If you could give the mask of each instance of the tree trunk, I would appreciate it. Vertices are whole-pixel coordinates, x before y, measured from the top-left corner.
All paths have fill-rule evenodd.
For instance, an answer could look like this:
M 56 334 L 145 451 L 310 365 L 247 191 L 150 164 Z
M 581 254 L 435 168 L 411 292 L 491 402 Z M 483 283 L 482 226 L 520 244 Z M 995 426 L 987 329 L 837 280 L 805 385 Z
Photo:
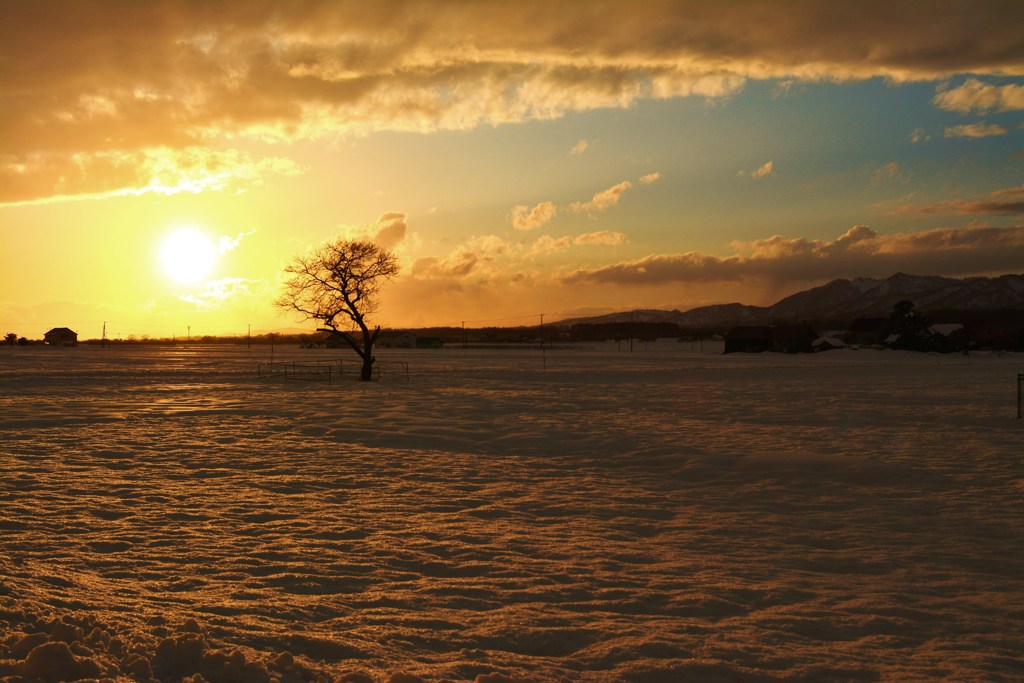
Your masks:
M 360 377 L 360 381 L 372 381 L 372 372 L 375 359 L 372 352 L 375 341 L 381 328 L 377 327 L 372 333 L 365 325 L 360 324 L 363 336 L 363 349 L 357 349 L 363 361 Z
M 362 322 L 358 322 L 362 332 L 362 346 L 350 333 L 338 331 L 333 325 L 329 328 L 318 328 L 318 331 L 333 332 L 340 335 L 362 359 L 362 365 L 360 373 L 360 381 L 371 381 L 373 365 L 375 361 L 372 350 L 380 331 L 379 325 L 372 333 Z
M 372 381 L 372 367 L 375 360 L 372 354 L 367 354 L 363 356 L 363 362 L 361 370 L 360 379 L 362 381 Z

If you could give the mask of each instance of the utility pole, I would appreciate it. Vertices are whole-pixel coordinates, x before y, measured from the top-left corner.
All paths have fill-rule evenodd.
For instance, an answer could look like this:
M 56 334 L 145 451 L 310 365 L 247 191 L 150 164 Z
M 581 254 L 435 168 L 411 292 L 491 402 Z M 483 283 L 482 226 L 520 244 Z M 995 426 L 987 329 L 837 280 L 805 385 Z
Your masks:
M 187 341 L 190 342 L 191 335 L 190 332 L 190 325 L 188 325 L 187 328 L 187 333 L 188 333 L 187 337 Z
M 106 328 L 106 321 L 104 321 L 103 324 L 102 338 L 101 345 L 102 347 L 106 347 L 107 343 Z

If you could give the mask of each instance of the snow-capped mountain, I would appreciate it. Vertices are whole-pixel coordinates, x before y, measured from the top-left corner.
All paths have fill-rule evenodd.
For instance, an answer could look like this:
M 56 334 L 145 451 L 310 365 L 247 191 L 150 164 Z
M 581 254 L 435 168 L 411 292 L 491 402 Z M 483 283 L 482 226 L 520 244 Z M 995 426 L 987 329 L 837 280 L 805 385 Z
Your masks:
M 641 322 L 671 322 L 688 327 L 703 327 L 750 322 L 819 319 L 850 319 L 862 316 L 888 316 L 897 302 L 909 299 L 920 312 L 939 311 L 963 311 L 1024 310 L 1024 275 L 1010 274 L 997 277 L 975 277 L 960 279 L 935 276 L 920 276 L 898 273 L 886 279 L 863 278 L 838 279 L 821 286 L 793 294 L 768 307 L 732 303 L 699 307 L 685 312 L 648 310 L 616 313 L 590 318 L 563 321 L 559 324 L 630 321 Z

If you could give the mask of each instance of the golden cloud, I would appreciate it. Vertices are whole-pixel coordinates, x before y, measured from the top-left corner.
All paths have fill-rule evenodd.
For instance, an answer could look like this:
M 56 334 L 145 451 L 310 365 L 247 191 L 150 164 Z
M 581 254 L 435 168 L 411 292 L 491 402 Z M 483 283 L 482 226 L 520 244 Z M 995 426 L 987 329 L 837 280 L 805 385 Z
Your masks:
M 764 178 L 772 174 L 774 170 L 774 165 L 772 161 L 768 161 L 750 174 L 751 176 L 756 179 Z
M 792 0 L 782 12 L 776 2 L 715 3 L 680 1 L 573 3 L 438 0 L 433 2 L 277 2 L 254 0 L 183 4 L 168 0 L 117 4 L 43 1 L 0 3 L 0 59 L 5 67 L 0 99 L 0 164 L 6 201 L 14 202 L 61 194 L 100 194 L 149 186 L 131 163 L 102 168 L 109 155 L 143 155 L 145 150 L 195 148 L 224 137 L 249 136 L 289 140 L 376 130 L 437 130 L 562 117 L 567 111 L 629 106 L 640 99 L 691 96 L 718 98 L 736 94 L 749 79 L 836 80 L 882 77 L 896 80 L 945 78 L 959 73 L 1024 75 L 1024 49 L 1018 33 L 1024 14 L 1021 3 L 945 4 L 921 22 L 919 3 L 909 0 L 870 4 Z M 936 96 L 938 105 L 956 110 L 1018 108 L 1018 87 L 969 83 Z M 75 155 L 87 155 L 97 168 L 88 180 L 63 171 Z
M 581 213 L 582 212 L 593 214 L 604 211 L 617 204 L 624 193 L 633 187 L 632 183 L 628 181 L 623 181 L 605 190 L 598 192 L 593 195 L 592 199 L 586 202 L 573 202 L 570 207 L 573 212 Z
M 973 215 L 1019 215 L 1024 214 L 1024 186 L 1001 189 L 994 192 L 984 199 L 957 199 L 927 204 L 904 205 L 896 209 L 893 214 L 900 215 L 958 214 Z
M 732 244 L 736 253 L 726 256 L 696 253 L 658 254 L 588 270 L 577 270 L 562 279 L 567 284 L 589 283 L 648 286 L 670 283 L 768 281 L 776 283 L 800 283 L 840 277 L 887 276 L 895 272 L 941 272 L 956 276 L 1018 270 L 1024 261 L 1024 227 L 1004 228 L 979 227 L 949 228 L 881 236 L 867 226 L 856 226 L 833 241 L 777 236 L 751 242 Z
M 618 246 L 628 242 L 626 237 L 622 232 L 604 230 L 581 234 L 573 239 L 573 244 L 578 245 Z
M 969 78 L 961 86 L 938 93 L 933 100 L 934 104 L 942 109 L 967 114 L 973 111 L 1007 111 L 1024 109 L 1024 86 L 1013 84 L 998 86 L 986 83 L 974 78 Z
M 179 295 L 179 300 L 196 306 L 200 308 L 209 308 L 219 306 L 230 300 L 242 297 L 252 296 L 254 285 L 266 284 L 260 281 L 243 278 L 227 277 L 205 283 L 191 292 Z
M 902 172 L 900 166 L 897 162 L 890 162 L 876 169 L 872 174 L 872 184 L 876 185 L 886 181 L 898 181 L 903 179 Z
M 565 250 L 575 246 L 619 246 L 629 241 L 622 232 L 604 230 L 581 234 L 575 237 L 565 236 L 557 238 L 547 235 L 537 238 L 530 247 L 530 252 L 535 255 L 544 254 Z
M 548 235 L 544 235 L 537 238 L 533 243 L 530 248 L 531 253 L 538 255 L 561 251 L 569 248 L 573 243 L 573 238 L 566 236 L 556 238 Z
M 955 126 L 946 128 L 944 134 L 946 138 L 958 137 L 973 138 L 980 138 L 1004 135 L 1008 132 L 1003 126 L 996 124 L 975 123 Z
M 362 225 L 344 225 L 340 227 L 341 235 L 346 239 L 372 241 L 389 250 L 395 250 L 405 242 L 408 234 L 408 225 L 406 213 L 396 211 L 387 211 L 379 216 L 374 224 Z
M 482 282 L 501 274 L 501 269 L 494 263 L 510 251 L 511 245 L 503 239 L 495 235 L 473 236 L 453 250 L 448 256 L 443 258 L 431 256 L 418 259 L 412 264 L 411 277 L 417 280 L 428 280 L 445 283 L 449 289 L 460 289 L 464 280 L 472 278 Z
M 550 222 L 557 215 L 557 207 L 553 202 L 547 201 L 538 204 L 531 208 L 526 205 L 518 205 L 513 207 L 511 217 L 513 226 L 518 230 L 528 231 L 536 229 Z
M 301 169 L 294 161 L 281 157 L 268 157 L 256 160 L 238 150 L 218 151 L 200 147 L 177 149 L 162 147 L 128 151 L 96 151 L 67 154 L 30 154 L 16 159 L 10 155 L 0 155 L 0 204 L 20 204 L 153 193 L 167 196 L 184 192 L 198 193 L 206 190 L 245 189 L 258 186 L 269 176 L 289 176 L 301 174 Z

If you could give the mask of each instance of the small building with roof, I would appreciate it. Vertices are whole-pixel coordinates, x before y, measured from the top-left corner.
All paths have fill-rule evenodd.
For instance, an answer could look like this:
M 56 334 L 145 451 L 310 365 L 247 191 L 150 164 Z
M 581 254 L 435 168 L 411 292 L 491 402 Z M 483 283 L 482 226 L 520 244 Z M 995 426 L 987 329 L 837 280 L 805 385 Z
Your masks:
M 381 332 L 377 342 L 378 345 L 383 348 L 417 348 L 417 336 L 411 332 L 403 331 L 393 332 L 395 331 Z
M 44 334 L 44 341 L 47 345 L 54 346 L 77 346 L 78 342 L 77 333 L 69 328 L 65 327 L 59 327 L 50 330 Z

